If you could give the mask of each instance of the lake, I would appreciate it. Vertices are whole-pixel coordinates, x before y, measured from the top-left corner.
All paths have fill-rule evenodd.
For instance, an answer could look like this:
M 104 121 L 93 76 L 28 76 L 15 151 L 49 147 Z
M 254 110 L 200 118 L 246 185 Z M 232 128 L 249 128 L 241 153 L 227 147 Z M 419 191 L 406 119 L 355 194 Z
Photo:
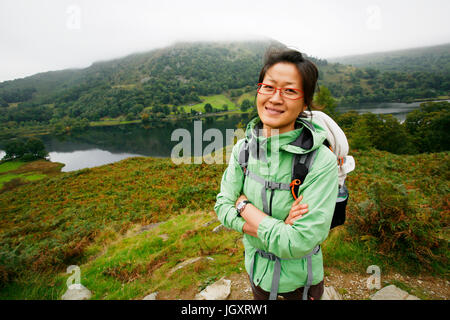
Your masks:
M 201 151 L 212 142 L 204 140 L 199 152 L 195 153 L 194 144 L 194 121 L 180 120 L 168 122 L 159 122 L 157 128 L 146 128 L 141 124 L 133 124 L 104 127 L 92 127 L 82 133 L 59 137 L 49 135 L 40 137 L 44 143 L 49 154 L 51 161 L 64 163 L 66 165 L 62 168 L 64 172 L 93 167 L 115 162 L 127 158 L 137 156 L 160 157 L 170 157 L 173 147 L 183 140 L 171 141 L 172 133 L 177 129 L 186 129 L 191 135 L 192 156 L 201 156 Z M 197 124 L 197 129 L 201 126 L 202 133 L 209 129 L 218 129 L 225 139 L 227 129 L 236 129 L 236 125 L 243 119 L 248 122 L 248 117 L 244 116 L 229 116 L 225 118 L 221 116 L 218 121 L 211 118 L 202 118 L 201 125 Z
M 402 122 L 405 121 L 407 113 L 408 113 L 418 108 L 422 102 L 404 103 L 383 102 L 381 103 L 361 103 L 357 105 L 353 106 L 346 106 L 337 108 L 338 111 L 344 113 L 353 110 L 359 113 L 367 113 L 369 112 L 377 114 L 391 114 Z M 449 102 L 450 100 L 443 100 Z
M 141 124 L 134 124 L 105 127 L 92 127 L 81 133 L 67 136 L 59 137 L 49 135 L 40 137 L 43 141 L 49 154 L 51 161 L 64 163 L 65 165 L 61 170 L 65 172 L 98 166 L 122 160 L 131 157 L 138 156 L 161 157 L 170 157 L 172 148 L 181 141 L 171 141 L 172 132 L 179 128 L 185 129 L 192 135 L 191 145 L 194 146 L 194 124 L 192 120 L 180 120 L 169 122 L 158 122 L 158 127 L 145 129 Z M 344 112 L 354 110 L 360 113 L 370 112 L 380 114 L 392 114 L 401 121 L 405 120 L 407 113 L 419 107 L 420 102 L 410 103 L 366 103 L 351 107 L 340 107 L 337 111 Z M 226 129 L 235 129 L 237 124 L 243 119 L 246 124 L 249 118 L 245 116 L 237 116 L 219 117 L 218 119 L 208 118 L 203 118 L 201 127 L 203 134 L 207 129 L 214 128 L 219 129 L 223 136 L 226 137 Z M 201 150 L 212 142 L 204 141 Z M 0 158 L 4 156 L 4 151 L 0 151 Z M 198 156 L 202 154 L 195 154 L 193 149 L 193 155 Z

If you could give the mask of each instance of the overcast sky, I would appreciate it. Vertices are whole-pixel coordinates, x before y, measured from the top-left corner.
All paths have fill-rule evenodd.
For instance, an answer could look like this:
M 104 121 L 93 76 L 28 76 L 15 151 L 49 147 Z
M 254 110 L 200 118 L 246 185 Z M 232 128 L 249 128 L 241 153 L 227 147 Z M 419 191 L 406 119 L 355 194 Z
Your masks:
M 263 37 L 273 38 L 310 55 L 323 58 L 441 44 L 450 42 L 450 0 L 405 1 L 387 0 L 360 1 L 302 0 L 257 1 L 243 0 L 200 1 L 194 0 L 86 0 L 0 0 L 0 81 L 24 77 L 40 72 L 70 68 L 84 68 L 96 61 L 110 59 L 165 46 L 178 41 L 201 40 L 228 40 L 257 39 Z

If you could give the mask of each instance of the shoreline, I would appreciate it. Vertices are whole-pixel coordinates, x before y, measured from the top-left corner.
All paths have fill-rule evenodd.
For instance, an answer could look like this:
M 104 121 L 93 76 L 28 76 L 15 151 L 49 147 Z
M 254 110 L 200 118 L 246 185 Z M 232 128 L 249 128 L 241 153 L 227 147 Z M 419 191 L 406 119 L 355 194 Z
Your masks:
M 232 111 L 222 111 L 214 113 L 191 115 L 184 117 L 175 116 L 171 115 L 166 118 L 155 119 L 151 121 L 145 126 L 149 128 L 158 128 L 157 123 L 160 122 L 164 122 L 186 120 L 197 120 L 203 118 L 211 118 L 232 115 L 248 114 L 252 111 L 230 110 Z M 48 128 L 47 124 L 42 126 L 31 127 L 28 131 L 24 127 L 18 129 L 19 132 L 14 132 L 8 133 L 13 137 L 8 137 L 8 134 L 2 134 L 0 131 L 0 137 L 5 140 L 17 137 L 23 137 L 42 136 L 51 134 L 51 128 Z M 143 124 L 141 118 L 136 120 L 109 120 L 93 121 L 89 123 L 89 128 L 94 127 L 108 127 L 133 124 Z M 422 98 L 407 102 L 394 101 L 374 102 L 366 102 L 371 104 L 394 103 L 401 103 L 408 104 L 420 102 L 438 102 L 450 100 L 450 96 L 442 97 L 436 98 Z M 65 136 L 68 134 L 64 134 L 60 136 Z

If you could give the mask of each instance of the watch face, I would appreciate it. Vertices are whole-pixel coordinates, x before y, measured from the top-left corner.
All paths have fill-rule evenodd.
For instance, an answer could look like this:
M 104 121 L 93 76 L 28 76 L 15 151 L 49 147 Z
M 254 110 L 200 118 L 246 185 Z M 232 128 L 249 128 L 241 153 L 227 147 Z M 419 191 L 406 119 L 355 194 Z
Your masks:
M 238 203 L 237 208 L 238 212 L 241 213 L 241 212 L 247 203 L 247 201 L 242 201 Z

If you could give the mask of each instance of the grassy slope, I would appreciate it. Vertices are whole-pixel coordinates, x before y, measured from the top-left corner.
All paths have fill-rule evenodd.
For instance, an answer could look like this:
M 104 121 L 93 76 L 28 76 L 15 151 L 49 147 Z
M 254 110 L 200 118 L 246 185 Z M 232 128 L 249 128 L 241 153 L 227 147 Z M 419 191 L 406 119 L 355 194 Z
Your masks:
M 249 92 L 245 93 L 238 98 L 238 100 L 237 100 L 239 105 L 246 99 L 253 103 L 255 99 L 255 92 Z
M 205 112 L 204 108 L 205 104 L 209 103 L 211 104 L 213 108 L 218 108 L 216 109 L 222 110 L 224 104 L 228 105 L 228 110 L 233 110 L 237 109 L 236 105 L 224 95 L 222 94 L 218 94 L 220 95 L 204 96 L 200 96 L 201 101 L 203 102 L 190 106 L 186 105 L 182 105 L 178 108 L 184 107 L 185 112 L 189 112 L 193 109 L 200 112 Z
M 174 165 L 170 159 L 131 158 L 113 164 L 67 173 L 33 182 L 3 193 L 0 202 L 2 213 L 0 224 L 0 278 L 16 279 L 0 287 L 0 299 L 22 298 L 33 299 L 57 299 L 65 292 L 68 275 L 64 273 L 66 267 L 74 263 L 81 267 L 81 282 L 91 290 L 95 299 L 138 299 L 154 291 L 175 299 L 181 290 L 198 290 L 214 280 L 226 275 L 243 271 L 241 235 L 233 231 L 214 233 L 210 232 L 219 222 L 203 226 L 215 216 L 213 209 L 224 165 Z M 352 223 L 357 204 L 367 199 L 367 187 L 380 179 L 403 184 L 407 189 L 412 202 L 424 212 L 439 211 L 442 215 L 449 210 L 448 179 L 445 175 L 449 153 L 409 156 L 400 156 L 378 151 L 353 153 L 357 161 L 357 170 L 348 177 L 348 185 L 351 195 L 348 211 L 348 224 Z M 386 256 L 378 252 L 365 241 L 354 236 L 344 226 L 333 229 L 323 246 L 325 267 L 332 266 L 344 270 L 364 273 L 368 265 L 377 264 L 385 271 L 420 272 L 420 266 L 411 266 L 397 256 Z M 211 257 L 215 260 L 203 259 L 168 276 L 168 271 L 182 261 L 196 256 Z M 164 221 L 168 221 L 151 230 L 139 233 L 141 226 Z M 434 271 L 440 277 L 449 278 L 441 266 L 437 266 Z M 167 234 L 167 240 L 157 236 Z
M 19 183 L 21 184 L 45 178 L 45 177 L 52 176 L 59 173 L 60 169 L 64 166 L 60 163 L 54 163 L 44 160 L 40 160 L 32 162 L 14 161 L 9 161 L 0 163 L 0 191 L 5 191 L 10 187 L 13 188 L 15 184 Z M 9 186 L 9 181 L 11 185 Z
M 225 95 L 220 93 L 219 95 L 205 96 L 200 96 L 202 102 L 191 106 L 187 105 L 181 105 L 177 106 L 179 109 L 183 106 L 185 113 L 190 113 L 192 109 L 193 109 L 199 112 L 206 113 L 204 108 L 205 104 L 209 103 L 213 106 L 211 107 L 221 110 L 223 109 L 223 105 L 228 105 L 228 111 L 240 111 L 236 104 Z M 115 119 L 107 118 L 97 121 L 91 121 L 89 126 L 109 126 L 127 124 L 134 123 L 138 123 L 142 120 L 133 120 L 127 121 L 123 120 L 123 116 L 120 116 Z M 239 105 L 244 99 L 252 97 L 247 92 L 238 98 Z M 146 107 L 145 109 L 151 110 L 153 107 Z M 173 112 L 170 113 L 173 115 Z

